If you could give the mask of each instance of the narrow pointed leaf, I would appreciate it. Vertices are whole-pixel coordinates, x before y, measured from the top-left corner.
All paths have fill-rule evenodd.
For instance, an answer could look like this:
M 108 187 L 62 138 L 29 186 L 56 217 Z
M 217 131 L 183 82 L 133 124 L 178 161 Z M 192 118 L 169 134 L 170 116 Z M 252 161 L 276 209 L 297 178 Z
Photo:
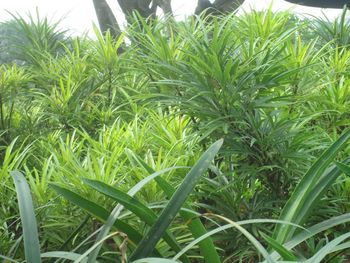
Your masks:
M 101 230 L 96 240 L 98 242 L 103 239 L 107 235 L 115 221 L 118 217 L 120 213 L 124 206 L 131 211 L 141 218 L 146 224 L 151 225 L 156 221 L 157 217 L 155 213 L 150 209 L 142 204 L 132 197 L 134 195 L 145 185 L 161 175 L 172 170 L 185 167 L 172 167 L 154 173 L 148 176 L 139 182 L 133 187 L 129 190 L 127 194 L 101 182 L 87 179 L 83 179 L 84 182 L 89 185 L 93 188 L 101 193 L 110 197 L 119 202 L 119 203 L 113 210 L 108 219 L 106 223 Z M 164 236 L 165 240 L 173 250 L 177 252 L 181 250 L 181 248 L 174 237 L 167 231 Z M 89 257 L 88 262 L 89 263 L 95 262 L 102 244 L 96 247 Z M 185 262 L 189 262 L 188 258 L 185 256 L 181 259 Z
M 308 171 L 301 180 L 284 207 L 279 218 L 280 220 L 292 222 L 298 224 L 306 219 L 306 216 L 309 210 L 313 208 L 317 200 L 314 199 L 308 202 L 307 201 L 313 193 L 314 187 L 318 184 L 321 177 L 324 172 L 333 160 L 338 152 L 343 148 L 350 137 L 350 130 L 348 130 L 330 147 L 328 148 Z M 274 232 L 273 238 L 280 244 L 291 238 L 295 230 L 295 228 L 289 225 L 277 225 Z M 322 188 L 319 192 L 323 192 Z
M 212 161 L 222 145 L 223 139 L 216 142 L 203 154 L 199 160 L 186 176 L 183 182 L 175 193 L 171 199 L 168 204 L 162 212 L 157 221 L 148 232 L 137 247 L 133 254 L 131 256 L 131 260 L 134 260 L 146 257 L 150 255 L 158 242 L 181 208 L 181 207 L 199 180 L 201 175 L 208 169 Z
M 347 165 L 343 163 L 337 162 L 336 163 L 337 167 L 345 174 L 348 176 L 350 176 L 350 167 Z
M 68 200 L 73 203 L 85 210 L 98 219 L 105 223 L 108 218 L 110 213 L 106 209 L 91 201 L 86 199 L 83 197 L 71 191 L 56 184 L 49 184 L 58 194 L 60 194 Z M 128 235 L 129 239 L 135 244 L 141 241 L 142 237 L 136 230 L 129 225 L 120 220 L 115 220 L 114 227 Z
M 17 195 L 20 214 L 22 224 L 24 245 L 25 258 L 28 263 L 41 263 L 40 249 L 37 226 L 30 190 L 25 178 L 19 171 L 14 171 L 10 173 L 14 181 Z
M 264 239 L 275 251 L 279 253 L 283 260 L 296 261 L 297 261 L 297 257 L 290 251 L 287 249 L 282 245 L 278 243 L 272 238 L 261 232 L 260 233 L 261 235 Z
M 314 256 L 307 261 L 307 263 L 321 263 L 325 258 L 328 254 L 332 253 L 335 248 L 342 242 L 347 239 L 350 238 L 350 233 L 346 233 L 336 238 L 330 242 L 326 245 L 321 248 Z
M 201 240 L 198 245 L 199 245 L 200 252 L 204 259 L 208 263 L 221 263 L 221 260 L 214 245 L 213 239 L 209 236 L 206 238 Z M 199 218 L 193 216 L 193 214 L 187 211 L 181 210 L 179 215 L 189 224 L 187 225 L 191 232 L 194 238 L 199 238 L 207 233 L 206 229 Z M 156 177 L 155 181 L 164 192 L 167 196 L 170 199 L 175 192 L 177 190 L 165 180 L 160 177 Z M 134 160 L 149 173 L 153 174 L 155 171 L 148 165 L 138 156 L 131 151 L 127 150 L 128 155 Z M 184 204 L 184 208 L 191 209 L 189 205 Z

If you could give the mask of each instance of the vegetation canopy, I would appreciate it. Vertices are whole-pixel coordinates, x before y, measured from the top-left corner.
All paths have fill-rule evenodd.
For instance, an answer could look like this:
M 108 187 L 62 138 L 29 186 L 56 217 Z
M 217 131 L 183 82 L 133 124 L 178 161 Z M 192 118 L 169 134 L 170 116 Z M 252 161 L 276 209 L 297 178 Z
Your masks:
M 171 15 L 160 18 L 147 13 L 154 2 L 169 12 L 170 1 L 148 1 L 144 13 L 130 11 L 126 32 L 121 32 L 112 16 L 99 17 L 100 29 L 94 27 L 96 38 L 72 37 L 58 29 L 59 23 L 52 23 L 38 15 L 26 17 L 13 15 L 13 19 L 0 25 L 0 262 L 15 262 L 83 262 L 158 263 L 193 262 L 219 263 L 230 262 L 276 262 L 337 263 L 350 261 L 350 143 L 350 24 L 345 7 L 341 16 L 333 21 L 319 18 L 302 19 L 287 12 L 255 11 L 238 15 L 234 12 L 202 12 L 177 22 Z M 96 12 L 106 12 L 102 1 L 94 1 Z M 125 14 L 129 4 L 139 1 L 118 1 Z

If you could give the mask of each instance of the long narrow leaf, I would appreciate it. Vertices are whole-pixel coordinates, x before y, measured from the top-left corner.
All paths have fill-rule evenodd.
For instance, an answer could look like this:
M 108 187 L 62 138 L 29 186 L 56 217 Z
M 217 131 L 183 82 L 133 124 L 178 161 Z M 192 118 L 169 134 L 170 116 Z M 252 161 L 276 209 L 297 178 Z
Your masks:
M 195 165 L 186 176 L 183 182 L 180 186 L 171 199 L 168 204 L 162 212 L 157 221 L 142 240 L 134 252 L 131 256 L 131 260 L 143 258 L 149 256 L 155 247 L 157 243 L 173 220 L 183 204 L 197 183 L 203 173 L 207 170 L 215 156 L 221 147 L 224 140 L 219 140 L 212 145 L 201 157 L 199 161 Z
M 282 245 L 277 242 L 272 238 L 261 232 L 260 233 L 261 235 L 268 244 L 276 251 L 281 255 L 282 259 L 292 261 L 297 261 L 297 257 L 290 251 L 287 249 Z
M 131 262 L 134 263 L 180 263 L 177 261 L 168 259 L 158 258 L 143 258 L 145 259 L 141 259 Z
M 227 225 L 220 226 L 204 234 L 204 235 L 197 238 L 191 242 L 178 253 L 173 259 L 178 259 L 182 254 L 187 252 L 189 250 L 194 246 L 199 243 L 203 240 L 215 234 L 226 230 L 232 228 L 233 228 L 237 225 L 229 224 L 225 224 Z M 249 220 L 239 221 L 235 223 L 240 226 L 248 224 L 252 224 L 254 223 L 256 224 L 267 223 L 290 224 L 296 227 L 301 227 L 291 223 L 278 220 L 268 219 L 253 219 Z
M 41 263 L 40 249 L 37 226 L 30 190 L 27 183 L 25 177 L 21 173 L 17 171 L 12 171 L 11 175 L 14 181 L 16 189 L 18 201 L 21 220 L 22 224 L 24 244 L 25 256 L 27 263 Z
M 311 258 L 306 262 L 309 263 L 319 263 L 329 254 L 333 252 L 334 248 L 336 248 L 338 244 L 339 244 L 350 237 L 350 233 L 346 233 L 336 238 L 323 247 Z
M 350 213 L 346 213 L 348 214 L 341 215 L 324 221 L 308 228 L 302 231 L 292 238 L 291 240 L 284 244 L 284 248 L 291 249 L 295 247 L 313 236 L 314 236 L 322 232 L 338 225 L 340 225 L 345 223 L 350 222 Z M 271 257 L 275 258 L 273 259 L 278 259 L 280 256 L 276 251 L 272 253 L 271 252 Z
M 198 243 L 200 252 L 204 259 L 208 263 L 221 263 L 221 260 L 217 252 L 212 239 L 208 235 L 207 238 L 203 239 Z M 207 231 L 198 217 L 194 217 L 192 213 L 184 210 L 180 210 L 180 216 L 188 223 L 187 225 L 192 234 L 195 239 L 199 238 L 207 233 Z M 167 196 L 170 199 L 175 192 L 175 188 L 162 178 L 158 177 L 154 179 Z M 131 151 L 127 150 L 128 155 L 134 160 L 149 173 L 151 174 L 155 172 L 152 168 L 148 165 L 138 156 Z M 189 205 L 184 204 L 184 208 L 191 210 Z
M 133 212 L 150 225 L 156 221 L 157 216 L 149 209 L 132 197 L 144 186 L 155 178 L 165 173 L 170 171 L 182 167 L 172 167 L 156 172 L 140 181 L 133 187 L 126 194 L 108 185 L 101 182 L 85 179 L 83 179 L 85 183 L 89 185 L 96 190 L 114 199 L 120 203 L 114 208 L 109 217 L 106 223 L 101 230 L 96 240 L 100 245 L 96 247 L 91 254 L 88 259 L 88 263 L 94 263 L 102 246 L 101 240 L 103 240 L 110 230 L 125 205 L 129 210 Z M 176 240 L 171 234 L 166 232 L 164 238 L 169 245 L 177 252 L 181 249 Z M 188 257 L 183 257 L 183 262 L 189 262 Z
M 110 213 L 106 209 L 91 201 L 86 199 L 83 197 L 71 191 L 56 184 L 49 184 L 56 192 L 60 194 L 71 202 L 75 204 L 85 210 L 91 214 L 95 217 L 103 222 L 106 222 L 108 218 Z M 115 220 L 114 226 L 119 230 L 127 234 L 130 240 L 134 245 L 140 242 L 142 238 L 141 234 L 129 225 L 120 220 Z
M 350 176 L 350 167 L 343 163 L 337 162 L 336 163 L 337 167 L 341 170 L 347 175 Z
M 320 178 L 326 169 L 333 160 L 337 153 L 343 148 L 350 137 L 350 130 L 348 130 L 328 149 L 322 155 L 308 171 L 301 180 L 298 184 L 292 195 L 284 207 L 279 218 L 280 220 L 292 222 L 298 224 L 304 220 L 307 213 L 314 205 L 317 200 L 313 200 L 309 202 L 306 202 L 312 193 L 313 189 L 317 185 Z M 291 238 L 295 230 L 295 228 L 289 225 L 277 225 L 275 229 L 273 237 L 278 243 L 283 244 L 287 240 Z
M 42 258 L 54 258 L 65 259 L 73 261 L 78 259 L 81 255 L 81 254 L 71 252 L 61 251 L 53 251 L 49 252 L 43 253 L 41 255 Z M 86 262 L 86 260 L 82 260 L 81 262 Z M 96 262 L 98 262 L 97 260 Z
M 144 205 L 136 199 L 129 195 L 115 188 L 103 183 L 99 181 L 91 180 L 87 179 L 83 179 L 83 181 L 94 189 L 103 194 L 117 201 L 127 209 L 132 212 L 137 216 L 144 222 L 150 226 L 154 224 L 157 220 L 157 216 L 151 209 Z M 181 249 L 176 240 L 167 230 L 164 235 L 164 239 L 175 252 L 179 252 Z

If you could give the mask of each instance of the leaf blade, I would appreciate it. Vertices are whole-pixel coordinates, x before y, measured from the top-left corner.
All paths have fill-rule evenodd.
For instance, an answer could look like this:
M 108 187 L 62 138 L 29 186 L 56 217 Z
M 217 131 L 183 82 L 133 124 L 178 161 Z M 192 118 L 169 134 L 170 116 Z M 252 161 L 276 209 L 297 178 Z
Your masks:
M 21 172 L 15 171 L 10 172 L 10 173 L 14 181 L 17 194 L 19 208 L 22 225 L 23 233 L 24 245 L 26 262 L 31 263 L 41 263 L 40 247 L 38 235 L 37 224 L 35 216 L 34 209 L 29 187 L 24 177 Z

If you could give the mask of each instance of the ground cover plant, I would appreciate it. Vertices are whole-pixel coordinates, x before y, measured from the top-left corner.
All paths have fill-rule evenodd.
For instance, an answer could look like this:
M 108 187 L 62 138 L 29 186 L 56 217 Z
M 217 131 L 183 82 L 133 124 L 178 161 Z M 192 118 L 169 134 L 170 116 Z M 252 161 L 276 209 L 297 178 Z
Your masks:
M 333 22 L 317 19 L 301 19 L 287 12 L 275 13 L 269 10 L 238 15 L 191 17 L 181 23 L 171 18 L 146 20 L 135 14 L 125 32 L 116 40 L 109 32 L 102 34 L 95 27 L 96 39 L 69 36 L 40 16 L 25 18 L 14 16 L 14 20 L 0 25 L 0 33 L 15 29 L 17 33 L 3 36 L 11 45 L 1 45 L 0 98 L 0 257 L 3 262 L 301 262 L 347 262 L 350 258 L 350 210 L 349 123 L 350 79 L 347 12 L 345 8 L 342 17 Z

